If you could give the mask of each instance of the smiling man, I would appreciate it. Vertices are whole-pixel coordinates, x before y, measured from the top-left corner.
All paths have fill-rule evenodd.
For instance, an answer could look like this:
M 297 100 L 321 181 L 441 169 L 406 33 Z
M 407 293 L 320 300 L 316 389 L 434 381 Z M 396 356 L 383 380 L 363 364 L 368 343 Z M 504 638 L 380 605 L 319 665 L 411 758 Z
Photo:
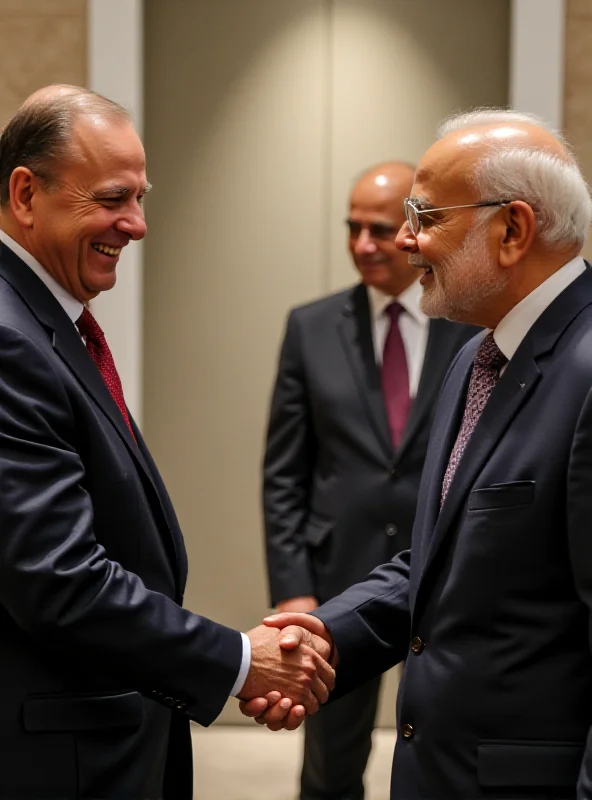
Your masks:
M 405 658 L 405 668 L 398 699 L 398 730 L 391 784 L 391 800 L 592 800 L 592 655 L 590 637 L 592 608 L 592 271 L 580 255 L 592 217 L 592 204 L 586 184 L 567 146 L 534 117 L 504 110 L 482 110 L 452 118 L 419 163 L 397 245 L 422 272 L 424 312 L 489 328 L 461 349 L 442 386 L 423 472 L 411 549 L 309 615 L 285 614 L 269 623 L 305 625 L 335 645 L 338 693 L 345 693 Z M 277 705 L 259 719 L 275 727 L 293 722 Z
M 27 800 L 189 800 L 193 797 L 189 719 L 208 726 L 231 694 L 246 698 L 262 695 L 299 699 L 314 713 L 333 685 L 333 671 L 314 650 L 329 654 L 325 641 L 311 639 L 294 657 L 286 658 L 278 646 L 279 634 L 259 626 L 245 635 L 181 608 L 188 566 L 182 536 L 169 498 L 149 452 L 125 404 L 122 386 L 104 335 L 85 304 L 114 285 L 121 250 L 147 232 L 141 203 L 148 188 L 143 147 L 125 110 L 108 99 L 78 87 L 46 87 L 28 99 L 0 136 L 0 708 L 0 797 Z

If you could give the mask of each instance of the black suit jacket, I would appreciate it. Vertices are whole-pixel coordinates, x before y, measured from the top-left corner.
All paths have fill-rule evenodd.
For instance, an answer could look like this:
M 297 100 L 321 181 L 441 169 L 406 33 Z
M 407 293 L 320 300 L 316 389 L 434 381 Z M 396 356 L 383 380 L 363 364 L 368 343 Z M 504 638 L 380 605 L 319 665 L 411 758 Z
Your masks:
M 271 407 L 264 464 L 263 499 L 269 576 L 272 604 L 293 596 L 314 595 L 323 602 L 365 576 L 370 570 L 409 546 L 420 480 L 434 407 L 444 375 L 457 350 L 479 329 L 440 320 L 431 321 L 421 378 L 399 449 L 393 450 L 374 351 L 367 289 L 359 285 L 296 309 L 289 315 Z
M 37 276 L 6 247 L 0 244 L 0 642 L 0 797 L 32 800 L 83 798 L 161 798 L 164 780 L 167 798 L 192 798 L 189 718 L 207 726 L 221 710 L 238 672 L 241 658 L 240 634 L 180 608 L 188 569 L 178 523 L 162 481 L 137 428 L 135 442 L 71 320 Z
M 533 325 L 496 385 L 464 453 L 441 510 L 439 506 L 442 481 L 463 412 L 468 381 L 480 337 L 464 346 L 446 379 L 436 414 L 421 487 L 411 550 L 374 571 L 368 579 L 328 603 L 318 614 L 333 631 L 340 656 L 336 685 L 343 692 L 406 657 L 405 671 L 398 698 L 399 731 L 395 753 L 391 797 L 397 800 L 507 798 L 592 798 L 592 753 L 589 736 L 592 719 L 592 659 L 590 649 L 592 591 L 592 273 L 589 269 L 564 290 Z

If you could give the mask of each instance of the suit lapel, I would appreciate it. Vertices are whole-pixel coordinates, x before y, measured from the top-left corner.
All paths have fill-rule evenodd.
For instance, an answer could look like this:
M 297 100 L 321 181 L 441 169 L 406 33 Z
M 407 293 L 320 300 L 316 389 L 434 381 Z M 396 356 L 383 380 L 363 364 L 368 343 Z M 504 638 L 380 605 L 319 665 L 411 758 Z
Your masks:
M 447 329 L 451 323 L 438 319 L 432 319 L 429 324 L 428 337 L 420 379 L 416 395 L 411 406 L 409 415 L 397 453 L 398 458 L 402 456 L 412 443 L 415 436 L 423 424 L 426 416 L 434 403 L 438 388 L 441 384 L 443 375 L 450 363 L 449 351 L 450 333 Z
M 436 517 L 444 472 L 460 426 L 473 359 L 482 336 L 463 353 L 463 363 L 456 367 L 456 380 L 450 382 L 442 401 L 449 410 L 450 423 L 438 440 L 438 461 L 433 465 L 434 477 L 430 499 L 433 503 L 435 512 L 432 516 L 435 527 L 423 527 L 423 536 L 429 536 L 429 531 L 434 530 L 427 547 L 427 555 L 423 558 L 422 577 L 426 574 L 436 554 L 452 527 L 477 477 L 510 424 L 532 393 L 541 377 L 540 358 L 551 350 L 565 329 L 585 306 L 592 304 L 592 270 L 588 269 L 580 277 L 564 290 L 537 320 L 522 342 L 493 390 L 460 461 L 441 510 Z M 463 385 L 464 391 L 458 392 L 459 382 Z M 426 514 L 426 524 L 430 520 Z
M 157 496 L 158 494 L 147 465 L 101 375 L 86 348 L 74 325 L 52 293 L 33 272 L 8 248 L 0 243 L 0 276 L 10 284 L 47 332 L 54 349 L 82 386 L 104 413 L 124 442 L 141 473 L 147 478 Z
M 394 455 L 383 396 L 379 370 L 376 362 L 372 334 L 372 325 L 366 288 L 359 283 L 352 291 L 350 300 L 344 307 L 338 325 L 339 334 L 345 351 L 362 404 L 366 410 L 380 446 L 386 458 L 392 461 Z

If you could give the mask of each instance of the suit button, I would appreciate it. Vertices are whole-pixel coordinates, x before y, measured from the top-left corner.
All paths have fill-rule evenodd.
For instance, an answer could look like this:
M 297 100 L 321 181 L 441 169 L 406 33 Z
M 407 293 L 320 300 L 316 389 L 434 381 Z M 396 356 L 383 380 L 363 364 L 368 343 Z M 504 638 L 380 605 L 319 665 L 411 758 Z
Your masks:
M 386 525 L 385 531 L 386 535 L 391 537 L 396 535 L 398 530 L 397 526 L 392 523 L 390 523 Z
M 413 739 L 415 732 L 413 726 L 407 723 L 402 725 L 401 731 L 404 739 L 409 740 Z
M 390 478 L 394 480 L 402 476 L 399 470 L 393 467 L 390 471 Z
M 418 655 L 422 652 L 425 647 L 424 641 L 418 636 L 415 636 L 411 642 L 411 649 L 414 654 Z

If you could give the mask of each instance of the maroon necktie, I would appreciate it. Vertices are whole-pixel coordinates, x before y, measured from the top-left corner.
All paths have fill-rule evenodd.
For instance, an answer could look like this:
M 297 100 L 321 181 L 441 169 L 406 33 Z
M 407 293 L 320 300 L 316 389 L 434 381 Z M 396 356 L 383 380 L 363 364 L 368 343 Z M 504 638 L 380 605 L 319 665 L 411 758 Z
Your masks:
M 385 313 L 389 315 L 391 322 L 384 346 L 381 376 L 382 387 L 392 441 L 395 449 L 399 446 L 410 408 L 409 379 L 408 368 L 404 345 L 398 322 L 402 307 L 395 302 L 388 306 Z
M 494 387 L 499 379 L 500 370 L 508 361 L 496 344 L 491 331 L 483 340 L 476 354 L 468 389 L 464 415 L 456 441 L 450 457 L 443 481 L 441 499 L 443 503 L 462 455 Z
M 107 387 L 119 409 L 133 437 L 135 438 L 130 422 L 124 398 L 121 381 L 103 331 L 86 306 L 76 324 L 81 334 L 85 339 L 87 350 L 95 363 Z

